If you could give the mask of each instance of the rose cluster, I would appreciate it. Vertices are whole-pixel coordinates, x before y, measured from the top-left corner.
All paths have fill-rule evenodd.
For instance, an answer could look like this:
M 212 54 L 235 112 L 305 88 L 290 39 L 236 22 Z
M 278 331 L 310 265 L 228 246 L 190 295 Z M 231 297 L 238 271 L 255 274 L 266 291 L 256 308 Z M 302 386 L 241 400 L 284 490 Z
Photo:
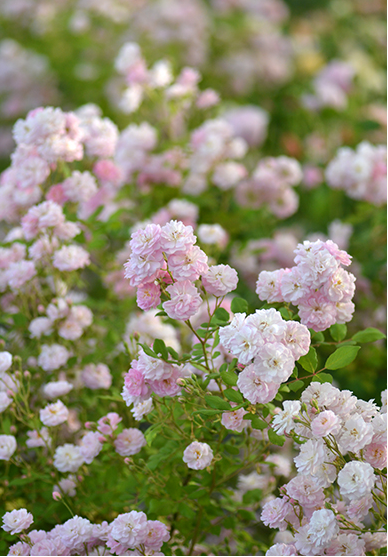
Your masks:
M 157 520 L 148 520 L 144 512 L 132 511 L 119 515 L 110 523 L 105 521 L 100 524 L 93 524 L 87 519 L 76 515 L 62 524 L 57 524 L 51 531 L 35 530 L 27 531 L 33 521 L 33 516 L 25 508 L 4 513 L 2 528 L 11 535 L 22 534 L 20 541 L 10 547 L 9 555 L 22 555 L 26 556 L 41 555 L 51 556 L 62 555 L 83 555 L 86 549 L 87 555 L 104 555 L 108 554 L 119 555 L 126 555 L 129 550 L 131 555 L 165 555 L 160 552 L 162 545 L 170 539 L 169 530 L 165 524 Z
M 298 307 L 301 322 L 316 331 L 322 331 L 336 323 L 344 323 L 351 320 L 355 305 L 351 301 L 355 291 L 355 276 L 343 269 L 342 265 L 349 266 L 352 258 L 329 239 L 325 242 L 318 240 L 314 242 L 306 241 L 294 249 L 296 266 L 270 272 L 262 271 L 259 275 L 256 287 L 256 292 L 261 300 L 266 300 L 270 302 L 284 302 L 291 303 Z
M 387 465 L 387 438 L 386 390 L 382 394 L 383 405 L 380 409 L 373 401 L 366 402 L 358 399 L 350 391 L 340 390 L 328 383 L 313 382 L 302 394 L 301 401 L 284 401 L 283 408 L 273 417 L 272 426 L 277 433 L 291 435 L 298 444 L 299 453 L 294 459 L 298 474 L 283 486 L 280 497 L 271 499 L 264 506 L 261 518 L 265 525 L 284 531 L 292 525 L 293 537 L 288 544 L 275 544 L 266 555 L 364 555 L 366 551 L 382 547 L 386 544 L 386 534 L 382 531 L 363 533 L 366 524 L 384 496 L 384 490 L 380 473 Z
M 386 203 L 387 197 L 387 149 L 385 145 L 379 145 L 375 146 L 367 141 L 363 141 L 354 150 L 349 147 L 341 147 L 338 151 L 336 156 L 328 165 L 326 169 L 326 178 L 328 185 L 334 189 L 343 189 L 351 198 L 359 200 L 365 200 L 378 206 Z
M 131 250 L 131 255 L 129 260 L 124 266 L 126 270 L 125 277 L 130 279 L 130 284 L 137 287 L 137 303 L 140 308 L 146 310 L 157 307 L 160 303 L 162 292 L 169 299 L 163 303 L 163 309 L 170 318 L 185 321 L 197 313 L 202 302 L 200 294 L 194 283 L 202 275 L 202 283 L 207 292 L 217 297 L 222 297 L 236 288 L 238 279 L 236 271 L 227 265 L 208 266 L 208 259 L 206 255 L 199 247 L 194 245 L 196 240 L 191 226 L 185 226 L 182 222 L 171 221 L 162 227 L 155 224 L 150 224 L 133 233 L 129 246 Z
M 260 403 L 264 404 L 274 399 L 282 383 L 286 381 L 291 375 L 295 365 L 295 361 L 308 352 L 310 345 L 310 333 L 304 325 L 294 321 L 285 321 L 279 312 L 274 309 L 267 310 L 256 310 L 255 314 L 235 313 L 230 325 L 221 328 L 219 333 L 221 345 L 235 357 L 244 368 L 239 374 L 237 384 L 238 388 L 248 401 L 253 404 Z
M 299 199 L 293 188 L 299 184 L 302 179 L 302 169 L 298 161 L 289 157 L 283 156 L 279 157 L 269 157 L 261 160 L 254 171 L 251 178 L 241 181 L 236 188 L 236 199 L 239 204 L 243 206 L 257 208 L 266 205 L 275 216 L 281 219 L 287 218 L 298 210 Z

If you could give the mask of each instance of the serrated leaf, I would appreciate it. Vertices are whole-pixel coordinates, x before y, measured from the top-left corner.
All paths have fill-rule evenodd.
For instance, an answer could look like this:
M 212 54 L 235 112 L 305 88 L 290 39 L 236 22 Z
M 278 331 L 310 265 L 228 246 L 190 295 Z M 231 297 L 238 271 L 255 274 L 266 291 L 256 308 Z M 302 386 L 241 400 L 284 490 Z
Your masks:
M 298 363 L 307 371 L 311 373 L 312 373 L 316 370 L 318 361 L 316 351 L 314 347 L 310 346 L 309 352 L 306 355 L 299 358 Z
M 230 386 L 236 386 L 237 384 L 238 377 L 237 376 L 234 372 L 222 371 L 220 374 L 221 377 L 224 383 Z
M 275 430 L 269 429 L 268 432 L 268 436 L 271 443 L 278 446 L 283 446 L 285 441 L 285 436 L 283 435 L 280 436 L 273 431 Z
M 347 328 L 346 324 L 340 324 L 336 323 L 330 327 L 330 333 L 334 341 L 339 342 L 343 340 L 346 336 L 347 332 Z
M 224 391 L 225 397 L 234 402 L 239 403 L 243 402 L 243 397 L 240 392 L 236 391 L 232 389 L 227 389 Z
M 289 383 L 288 386 L 291 391 L 295 392 L 297 391 L 304 386 L 304 382 L 300 380 L 292 383 Z
M 217 396 L 209 395 L 205 395 L 205 400 L 208 405 L 212 408 L 217 409 L 217 410 L 228 411 L 232 410 L 232 406 L 228 402 L 221 398 Z
M 214 316 L 219 320 L 224 322 L 228 322 L 230 317 L 229 314 L 225 309 L 220 307 L 215 311 Z
M 373 342 L 380 339 L 386 338 L 386 335 L 384 334 L 379 330 L 375 328 L 371 327 L 368 328 L 362 331 L 357 332 L 352 338 L 355 341 L 361 343 Z
M 330 355 L 325 364 L 325 368 L 330 370 L 334 370 L 342 368 L 348 365 L 355 359 L 360 348 L 359 346 L 340 346 L 334 353 Z
M 234 313 L 246 313 L 248 310 L 248 304 L 246 300 L 242 298 L 237 297 L 233 299 L 231 303 L 231 311 Z

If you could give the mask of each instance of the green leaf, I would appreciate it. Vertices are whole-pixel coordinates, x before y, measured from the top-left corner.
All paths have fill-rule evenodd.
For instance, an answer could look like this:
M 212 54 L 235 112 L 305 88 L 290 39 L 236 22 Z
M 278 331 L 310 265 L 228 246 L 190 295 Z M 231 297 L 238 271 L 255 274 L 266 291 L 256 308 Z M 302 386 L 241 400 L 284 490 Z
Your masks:
M 144 435 L 148 445 L 150 446 L 155 438 L 159 433 L 162 427 L 162 424 L 156 424 L 151 426 L 145 431 Z
M 346 336 L 347 332 L 347 328 L 346 324 L 340 324 L 336 323 L 330 327 L 330 333 L 334 341 L 339 342 L 343 340 Z
M 293 316 L 293 315 L 292 311 L 285 307 L 281 307 L 278 311 L 282 316 L 284 320 L 290 320 Z
M 139 343 L 139 344 L 143 349 L 144 352 L 149 356 L 156 358 L 157 356 L 149 346 L 145 344 Z
M 167 347 L 167 349 L 169 353 L 173 358 L 177 360 L 179 359 L 179 355 L 178 354 L 173 348 L 169 347 Z
M 304 382 L 300 380 L 292 383 L 289 383 L 288 386 L 291 391 L 295 392 L 297 391 L 304 386 Z
M 214 415 L 219 414 L 219 410 L 209 409 L 202 409 L 204 410 L 199 410 L 194 412 L 194 416 L 196 414 L 207 416 L 211 416 Z
M 330 355 L 325 364 L 325 368 L 330 370 L 334 370 L 342 368 L 349 364 L 355 359 L 360 348 L 359 346 L 342 346 L 337 349 L 334 353 Z
M 331 383 L 333 382 L 333 378 L 331 374 L 321 372 L 315 376 L 312 381 L 323 383 L 327 382 Z
M 254 416 L 251 421 L 252 427 L 254 429 L 263 430 L 267 428 L 268 426 L 268 425 L 265 421 L 261 419 L 257 416 Z
M 214 316 L 219 320 L 224 322 L 228 322 L 230 317 L 228 312 L 223 308 L 220 307 L 215 311 Z
M 25 327 L 28 323 L 29 320 L 28 320 L 27 316 L 21 313 L 17 313 L 12 315 L 13 323 L 14 321 L 15 326 L 20 327 Z
M 312 329 L 309 329 L 311 337 L 311 339 L 314 343 L 318 343 L 326 341 L 325 340 L 324 334 L 321 332 L 317 332 Z
M 202 371 L 208 372 L 208 369 L 204 366 L 198 363 L 191 361 L 190 364 L 197 369 L 201 370 Z
M 153 345 L 153 349 L 156 354 L 160 354 L 164 360 L 168 360 L 168 352 L 165 344 L 163 340 L 159 339 L 155 339 Z
M 283 435 L 280 436 L 275 433 L 274 430 L 270 429 L 268 431 L 268 437 L 272 444 L 279 446 L 283 446 L 285 441 L 285 436 Z
M 248 304 L 246 300 L 242 298 L 237 297 L 233 299 L 231 303 L 231 311 L 234 313 L 246 313 L 248 310 Z
M 212 408 L 219 410 L 225 411 L 229 411 L 232 410 L 232 406 L 228 402 L 217 396 L 209 395 L 205 395 L 205 400 L 208 405 Z
M 167 313 L 164 311 L 160 311 L 154 315 L 157 317 L 158 316 L 163 316 L 167 317 Z
M 386 335 L 384 334 L 379 330 L 375 328 L 371 327 L 368 328 L 362 331 L 357 332 L 352 338 L 353 340 L 358 342 L 361 343 L 373 342 L 380 339 L 386 338 Z
M 307 371 L 311 373 L 312 373 L 316 370 L 318 361 L 316 351 L 314 347 L 310 346 L 309 352 L 306 355 L 299 358 L 298 363 Z
M 234 372 L 222 371 L 220 374 L 221 377 L 224 383 L 230 386 L 236 386 L 237 384 L 238 377 L 237 376 Z
M 243 402 L 243 397 L 240 392 L 236 391 L 232 389 L 227 389 L 224 391 L 225 397 L 234 402 L 239 403 Z

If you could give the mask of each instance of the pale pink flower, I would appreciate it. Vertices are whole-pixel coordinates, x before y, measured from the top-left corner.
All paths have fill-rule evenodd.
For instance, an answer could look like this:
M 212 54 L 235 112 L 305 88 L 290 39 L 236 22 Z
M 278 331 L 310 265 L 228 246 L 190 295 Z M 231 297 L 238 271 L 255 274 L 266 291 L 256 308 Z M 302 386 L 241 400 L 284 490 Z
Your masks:
M 341 428 L 341 421 L 337 415 L 333 412 L 331 410 L 327 410 L 319 413 L 316 418 L 313 419 L 311 423 L 311 430 L 314 436 L 319 438 L 328 436 L 329 434 L 336 435 L 340 432 Z
M 247 400 L 253 404 L 260 403 L 264 404 L 274 399 L 280 387 L 280 383 L 269 382 L 262 379 L 260 377 L 255 370 L 254 364 L 251 364 L 244 369 L 238 376 L 237 387 Z
M 56 402 L 48 405 L 43 409 L 39 412 L 42 423 L 46 426 L 55 426 L 65 422 L 68 418 L 69 412 L 66 406 L 59 400 Z
M 139 430 L 135 428 L 129 428 L 123 430 L 117 437 L 114 443 L 116 450 L 116 452 L 122 456 L 130 456 L 140 452 L 143 446 L 147 444 L 143 433 Z
M 57 268 L 61 271 L 71 271 L 79 269 L 84 267 L 90 264 L 90 257 L 87 251 L 80 246 L 74 245 L 70 245 L 68 246 L 64 246 L 60 249 L 55 252 L 53 258 L 53 266 Z
M 299 315 L 303 324 L 317 332 L 325 330 L 335 323 L 336 323 L 337 311 L 336 304 L 331 302 L 322 294 L 319 291 L 311 293 L 308 297 L 301 299 L 298 306 L 299 311 Z
M 146 526 L 146 532 L 145 543 L 147 547 L 156 550 L 160 549 L 164 542 L 166 542 L 170 539 L 170 535 L 168 529 L 165 524 L 157 520 L 148 520 Z
M 259 377 L 268 382 L 281 383 L 285 381 L 289 378 L 293 371 L 295 362 L 291 352 L 286 346 L 280 343 L 267 343 L 262 346 L 256 355 L 253 364 L 254 369 Z
M 108 367 L 105 364 L 102 363 L 98 364 L 89 364 L 85 366 L 81 373 L 81 379 L 85 386 L 93 390 L 102 388 L 105 389 L 109 389 L 112 383 L 112 377 Z
M 291 544 L 281 543 L 276 543 L 276 544 L 270 547 L 267 551 L 265 555 L 268 556 L 278 557 L 281 556 L 294 556 L 298 555 L 295 545 Z
M 80 451 L 79 447 L 72 444 L 67 443 L 62 446 L 58 446 L 55 451 L 54 456 L 54 467 L 61 472 L 76 472 L 83 463 L 83 458 Z
M 0 435 L 0 460 L 9 460 L 17 449 L 17 445 L 15 437 L 12 435 L 8 435 L 2 434 L 4 435 Z
M 356 452 L 362 449 L 372 441 L 373 435 L 373 428 L 371 424 L 364 421 L 361 415 L 353 415 L 341 426 L 340 436 L 338 440 L 339 447 L 342 453 L 346 454 L 347 451 Z
M 286 529 L 287 525 L 285 521 L 286 516 L 292 511 L 292 507 L 286 498 L 280 498 L 278 497 L 274 499 L 267 502 L 264 506 L 260 517 L 262 522 L 267 526 L 280 529 L 281 531 Z
M 221 265 L 210 266 L 207 273 L 202 276 L 202 283 L 207 293 L 211 294 L 217 297 L 224 296 L 236 289 L 238 281 L 238 276 L 236 271 L 228 265 Z
M 311 335 L 306 326 L 302 324 L 295 321 L 290 320 L 285 323 L 285 330 L 283 339 L 281 340 L 287 347 L 291 352 L 294 360 L 298 360 L 302 356 L 307 354 L 309 350 L 311 341 Z
M 368 445 L 363 449 L 363 457 L 366 462 L 370 464 L 375 468 L 382 470 L 387 466 L 387 444 L 372 443 Z
M 374 486 L 375 482 L 374 470 L 369 463 L 357 461 L 352 461 L 347 463 L 339 473 L 337 481 L 340 488 L 340 493 L 345 499 L 349 501 L 369 495 Z
M 9 397 L 6 392 L 2 391 L 0 391 L 0 413 L 4 412 L 7 407 L 12 403 L 12 399 L 10 398 Z
M 25 260 L 22 260 L 17 262 L 10 264 L 8 268 L 5 272 L 5 276 L 9 287 L 13 290 L 19 290 L 23 285 L 34 277 L 37 273 L 34 262 Z
M 194 281 L 198 279 L 200 275 L 204 274 L 208 271 L 207 256 L 198 246 L 192 246 L 183 251 L 178 251 L 170 255 L 168 259 L 168 266 L 174 278 L 179 281 Z
M 231 353 L 238 358 L 239 363 L 246 365 L 249 364 L 262 348 L 263 341 L 257 329 L 245 323 L 242 327 L 235 331 L 235 334 L 230 339 L 228 343 L 228 348 Z
M 367 495 L 358 499 L 354 499 L 349 502 L 346 508 L 346 512 L 349 518 L 354 521 L 361 521 L 368 513 L 373 504 L 373 498 L 371 494 Z
M 161 290 L 159 285 L 152 282 L 148 282 L 139 285 L 137 292 L 137 297 L 136 301 L 139 308 L 145 311 L 155 308 L 160 304 L 161 300 Z
M 163 251 L 168 255 L 173 254 L 179 251 L 185 251 L 195 244 L 196 240 L 191 226 L 186 226 L 181 222 L 173 220 L 163 226 L 161 230 L 161 236 L 162 242 L 161 246 Z
M 83 458 L 85 463 L 90 464 L 93 460 L 100 452 L 103 446 L 100 441 L 100 437 L 101 437 L 99 432 L 93 432 L 89 431 L 91 432 L 86 433 L 80 441 L 79 448 L 80 446 L 80 453 Z
M 316 475 L 319 469 L 326 459 L 326 451 L 325 446 L 321 440 L 314 440 L 310 439 L 301 445 L 299 454 L 294 459 L 296 467 L 299 473 L 304 474 Z
M 163 308 L 171 319 L 176 319 L 182 321 L 189 319 L 197 312 L 202 302 L 202 300 L 196 288 L 190 281 L 186 280 L 181 282 L 176 282 L 175 284 L 168 286 L 166 290 L 170 294 L 171 299 L 163 303 Z
M 57 344 L 47 345 L 43 344 L 41 348 L 41 352 L 38 358 L 38 365 L 45 371 L 50 372 L 54 370 L 58 369 L 66 364 L 70 356 L 70 354 L 66 348 L 62 346 Z
M 270 303 L 277 302 L 284 302 L 283 297 L 280 290 L 281 280 L 284 270 L 279 270 L 270 272 L 266 271 L 262 271 L 259 275 L 258 280 L 256 284 L 256 292 L 258 295 L 260 300 L 264 301 L 265 300 Z
M 30 333 L 31 338 L 39 338 L 43 335 L 49 335 L 52 331 L 52 321 L 47 317 L 37 317 L 30 322 L 28 329 Z
M 117 429 L 118 425 L 123 419 L 115 412 L 111 412 L 98 420 L 98 425 L 97 430 L 102 434 L 111 436 L 116 429 Z
M 244 408 L 240 408 L 240 409 L 229 412 L 222 413 L 221 422 L 224 427 L 230 430 L 241 432 L 245 427 L 249 425 L 248 420 L 244 420 L 243 417 L 247 412 Z
M 145 539 L 147 532 L 147 518 L 144 512 L 131 511 L 131 512 L 119 515 L 111 524 L 111 528 L 110 535 L 115 541 L 128 548 L 134 548 L 138 545 L 145 543 Z
M 356 534 L 348 534 L 342 533 L 337 536 L 330 544 L 325 550 L 325 554 L 335 556 L 343 555 L 354 556 L 360 556 L 365 555 L 365 544 L 364 540 L 359 538 Z M 385 543 L 386 546 L 386 540 Z
M 51 445 L 51 439 L 49 434 L 49 430 L 45 427 L 44 427 L 39 430 L 40 431 L 34 430 L 27 431 L 28 438 L 26 442 L 27 447 L 31 448 L 40 447 L 45 447 Z
M 172 371 L 169 376 L 165 376 L 158 380 L 154 380 L 149 382 L 150 387 L 157 395 L 162 397 L 167 396 L 174 396 L 178 395 L 181 391 L 181 387 L 178 380 L 182 377 L 182 371 L 180 367 L 176 365 L 171 365 L 173 366 L 169 366 Z
M 10 532 L 11 535 L 14 535 L 28 529 L 33 521 L 33 517 L 31 513 L 27 512 L 27 510 L 23 508 L 24 509 L 15 510 L 8 512 L 3 515 L 3 524 L 2 528 L 7 532 Z
M 325 498 L 324 491 L 316 477 L 308 475 L 298 475 L 292 479 L 285 485 L 288 496 L 298 501 L 302 507 L 311 508 L 323 505 Z
M 13 358 L 11 353 L 7 351 L 1 351 L 0 354 L 0 373 L 2 373 L 6 371 L 11 367 Z
M 152 403 L 152 396 L 144 401 L 136 404 L 134 406 L 131 410 L 131 412 L 133 416 L 136 421 L 140 421 L 144 416 L 151 412 L 153 408 Z
M 183 456 L 183 460 L 189 468 L 196 470 L 200 470 L 204 469 L 210 465 L 213 459 L 213 452 L 210 446 L 206 443 L 201 443 L 194 440 L 185 450 Z
M 92 535 L 93 531 L 93 526 L 89 520 L 76 515 L 64 523 L 61 528 L 61 540 L 70 550 L 80 550 L 86 542 L 88 542 Z
M 273 429 L 280 435 L 285 433 L 289 433 L 295 426 L 293 418 L 298 416 L 301 408 L 301 403 L 298 401 L 283 401 L 283 410 L 276 414 L 273 419 L 272 424 Z
M 94 176 L 87 171 L 81 172 L 74 170 L 70 177 L 64 180 L 62 184 L 62 188 L 69 201 L 76 202 L 87 202 L 97 191 L 97 184 Z
M 148 391 L 148 387 L 145 383 L 145 378 L 143 373 L 138 367 L 138 363 L 135 359 L 132 363 L 132 368 L 126 373 L 125 378 L 125 386 L 129 394 L 134 397 L 139 397 L 147 395 Z

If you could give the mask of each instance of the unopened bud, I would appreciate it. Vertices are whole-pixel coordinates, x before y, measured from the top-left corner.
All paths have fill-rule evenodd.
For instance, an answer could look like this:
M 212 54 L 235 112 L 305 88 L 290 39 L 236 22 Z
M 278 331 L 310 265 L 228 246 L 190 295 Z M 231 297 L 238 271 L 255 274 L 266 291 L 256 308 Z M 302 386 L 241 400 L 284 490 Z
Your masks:
M 56 501 L 58 501 L 62 499 L 62 495 L 57 491 L 54 491 L 52 494 L 53 499 Z
M 17 379 L 20 379 L 21 378 L 21 374 L 20 371 L 16 371 L 15 374 L 14 374 Z
M 29 379 L 31 376 L 31 374 L 27 369 L 23 374 L 26 379 Z
M 89 422 L 85 422 L 84 427 L 87 429 L 91 429 L 93 424 L 94 423 L 87 421 Z
M 79 482 L 82 482 L 84 479 L 85 478 L 81 475 L 78 475 L 77 478 Z
M 39 304 L 37 308 L 40 313 L 44 313 L 45 311 L 45 307 L 41 304 Z
M 102 443 L 106 442 L 106 438 L 105 437 L 101 435 L 101 436 L 98 437 L 98 441 Z
M 176 383 L 180 386 L 184 387 L 186 384 L 186 382 L 184 378 L 178 378 L 176 381 Z
M 11 425 L 10 427 L 10 431 L 13 435 L 14 434 L 17 432 L 17 428 L 13 425 Z

